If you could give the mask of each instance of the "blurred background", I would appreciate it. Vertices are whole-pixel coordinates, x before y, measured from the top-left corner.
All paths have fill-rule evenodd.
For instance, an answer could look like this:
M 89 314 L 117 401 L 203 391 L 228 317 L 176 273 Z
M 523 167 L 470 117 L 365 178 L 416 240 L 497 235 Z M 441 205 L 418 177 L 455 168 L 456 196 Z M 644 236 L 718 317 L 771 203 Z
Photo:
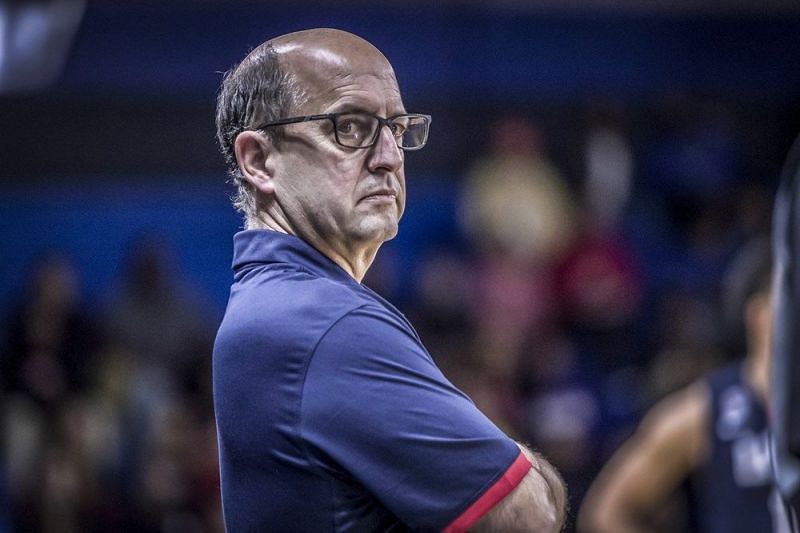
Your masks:
M 87 2 L 80 0 L 0 1 L 0 421 L 0 531 L 220 531 L 218 476 L 209 369 L 211 346 L 231 281 L 232 236 L 243 224 L 230 205 L 223 160 L 215 144 L 214 106 L 221 75 L 269 36 L 322 25 L 356 32 L 379 47 L 394 65 L 409 110 L 435 116 L 426 150 L 407 154 L 408 208 L 398 237 L 383 248 L 366 282 L 406 312 L 440 366 L 500 427 L 545 453 L 564 474 L 575 511 L 599 467 L 655 400 L 743 352 L 741 322 L 725 287 L 738 249 L 769 230 L 772 200 L 783 160 L 800 128 L 800 4 L 793 0 L 663 0 L 596 0 L 573 3 L 551 0 L 349 1 L 195 1 Z M 667 530 L 688 531 L 692 526 L 677 503 Z

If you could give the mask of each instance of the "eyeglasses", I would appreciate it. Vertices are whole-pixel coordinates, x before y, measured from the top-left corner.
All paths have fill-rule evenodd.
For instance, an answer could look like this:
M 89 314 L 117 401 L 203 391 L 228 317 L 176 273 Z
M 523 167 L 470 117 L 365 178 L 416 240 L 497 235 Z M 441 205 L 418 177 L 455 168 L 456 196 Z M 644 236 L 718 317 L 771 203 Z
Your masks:
M 317 120 L 330 120 L 333 125 L 333 129 L 336 142 L 342 146 L 357 149 L 371 147 L 376 143 L 382 127 L 387 126 L 394 137 L 398 147 L 409 151 L 422 149 L 426 143 L 432 117 L 424 114 L 401 114 L 386 118 L 364 112 L 342 112 L 293 117 L 261 125 L 255 129 L 261 130 L 271 127 Z

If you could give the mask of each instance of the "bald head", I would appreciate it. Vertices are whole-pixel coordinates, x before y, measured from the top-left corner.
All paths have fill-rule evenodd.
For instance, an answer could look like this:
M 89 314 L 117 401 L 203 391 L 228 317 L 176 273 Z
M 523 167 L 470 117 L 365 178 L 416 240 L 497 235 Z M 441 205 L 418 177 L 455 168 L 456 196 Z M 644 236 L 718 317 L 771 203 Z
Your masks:
M 319 28 L 290 33 L 267 41 L 264 45 L 272 47 L 277 53 L 290 59 L 302 57 L 312 61 L 323 63 L 330 62 L 334 63 L 348 60 L 353 63 L 363 60 L 380 60 L 388 65 L 388 61 L 380 51 L 365 39 L 351 33 L 337 29 Z
M 374 46 L 363 38 L 345 31 L 327 28 L 319 28 L 294 32 L 274 38 L 264 43 L 251 53 L 243 64 L 253 55 L 259 56 L 267 50 L 274 54 L 283 69 L 294 81 L 303 98 L 297 98 L 297 103 L 322 97 L 333 81 L 346 82 L 362 74 L 376 75 L 396 86 L 395 74 L 387 58 Z
M 345 88 L 360 76 L 368 75 L 383 80 L 392 94 L 383 96 L 399 100 L 399 91 L 393 69 L 384 55 L 373 45 L 359 36 L 338 29 L 320 28 L 294 32 L 270 39 L 252 50 L 242 62 L 227 73 L 217 100 L 217 136 L 232 180 L 237 187 L 234 205 L 248 218 L 256 215 L 256 204 L 253 192 L 238 168 L 234 147 L 235 138 L 243 131 L 252 129 L 260 124 L 303 113 L 321 113 L 321 106 L 334 97 L 331 93 L 332 82 L 340 88 Z M 269 129 L 265 134 L 280 142 L 281 129 Z
M 394 76 L 391 65 L 384 55 L 374 46 L 363 38 L 342 30 L 327 28 L 318 28 L 294 32 L 273 38 L 256 47 L 242 62 L 236 69 L 248 69 L 252 63 L 257 63 L 267 54 L 273 54 L 283 69 L 292 74 L 305 78 L 312 83 L 321 77 L 312 74 L 330 70 L 342 75 L 367 69 L 373 69 L 377 66 L 383 67 Z

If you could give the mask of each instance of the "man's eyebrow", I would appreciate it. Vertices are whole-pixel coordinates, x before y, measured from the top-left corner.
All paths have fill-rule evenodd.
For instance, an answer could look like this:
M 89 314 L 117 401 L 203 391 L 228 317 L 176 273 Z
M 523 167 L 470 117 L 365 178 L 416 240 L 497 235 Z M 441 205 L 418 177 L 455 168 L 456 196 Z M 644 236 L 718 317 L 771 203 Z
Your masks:
M 344 103 L 335 107 L 333 112 L 340 113 L 360 113 L 375 114 L 375 112 L 359 104 Z
M 330 112 L 337 113 L 364 113 L 372 115 L 380 116 L 380 113 L 377 113 L 375 109 L 371 109 L 361 104 L 345 102 L 340 105 L 334 106 Z M 394 116 L 407 113 L 407 112 L 403 106 L 400 111 L 396 113 L 391 113 L 386 116 Z

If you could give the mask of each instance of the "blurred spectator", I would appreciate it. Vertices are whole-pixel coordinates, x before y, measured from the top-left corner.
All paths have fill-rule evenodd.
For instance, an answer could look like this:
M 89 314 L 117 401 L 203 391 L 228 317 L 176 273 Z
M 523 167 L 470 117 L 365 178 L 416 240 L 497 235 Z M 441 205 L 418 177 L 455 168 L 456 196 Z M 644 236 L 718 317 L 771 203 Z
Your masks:
M 78 291 L 77 273 L 70 257 L 54 251 L 44 257 L 32 268 L 30 280 L 8 321 L 7 344 L 1 355 L 4 404 L 4 461 L 8 469 L 8 483 L 13 523 L 21 530 L 45 528 L 52 512 L 58 515 L 83 509 L 85 503 L 81 473 L 66 466 L 62 426 L 70 408 L 71 399 L 88 385 L 99 339 L 98 333 L 85 312 Z M 53 492 L 53 486 L 61 487 Z
M 164 237 L 152 233 L 138 238 L 131 246 L 119 288 L 106 305 L 105 322 L 108 338 L 113 342 L 132 352 L 136 358 L 136 364 L 145 369 L 179 373 L 202 358 L 206 354 L 198 353 L 197 347 L 209 347 L 213 326 L 211 315 L 199 294 L 175 269 L 172 249 Z
M 512 116 L 500 119 L 491 128 L 488 154 L 478 159 L 470 173 L 464 189 L 463 217 L 466 231 L 471 238 L 477 252 L 474 307 L 473 312 L 478 333 L 478 353 L 483 354 L 483 364 L 488 372 L 506 379 L 514 371 L 519 353 L 528 338 L 546 332 L 557 318 L 559 311 L 557 298 L 554 292 L 554 266 L 572 238 L 574 209 L 571 193 L 563 178 L 545 155 L 543 134 L 533 122 L 523 117 Z
M 618 331 L 631 325 L 638 312 L 643 290 L 637 263 L 633 252 L 622 233 L 621 224 L 632 188 L 634 167 L 633 150 L 623 126 L 623 113 L 614 106 L 596 104 L 588 118 L 586 143 L 584 148 L 585 174 L 575 218 L 575 235 L 559 267 L 559 282 L 568 321 L 580 330 L 599 332 Z
M 122 391 L 122 402 L 113 416 L 124 424 L 120 426 L 122 447 L 117 465 L 119 475 L 125 480 L 118 488 L 127 508 L 126 523 L 132 522 L 138 531 L 202 531 L 217 527 L 221 518 L 213 513 L 219 508 L 217 486 L 215 436 L 207 430 L 213 423 L 210 386 L 210 359 L 213 322 L 197 290 L 189 286 L 175 269 L 169 245 L 161 236 L 151 234 L 139 238 L 131 248 L 121 285 L 106 304 L 106 348 L 112 362 L 104 369 L 102 385 L 107 404 L 114 405 L 113 399 Z M 209 460 L 213 465 L 213 474 L 208 474 Z M 215 498 L 208 497 L 209 483 Z
M 600 369 L 607 370 L 634 363 L 638 357 L 636 320 L 640 315 L 644 289 L 637 260 L 631 247 L 617 227 L 588 217 L 588 211 L 572 244 L 565 253 L 557 268 L 556 276 L 563 317 L 571 331 L 577 338 L 583 350 L 588 352 Z
M 692 488 L 691 516 L 696 518 L 699 531 L 729 532 L 782 531 L 782 519 L 771 510 L 771 472 L 769 459 L 766 405 L 770 354 L 771 308 L 770 301 L 771 255 L 764 243 L 756 243 L 742 253 L 748 268 L 732 270 L 738 276 L 746 276 L 738 305 L 747 334 L 747 350 L 745 359 L 712 373 L 664 399 L 650 411 L 633 437 L 623 445 L 606 466 L 592 487 L 581 510 L 579 525 L 584 532 L 604 532 L 665 530 L 674 531 L 694 525 L 660 517 L 671 494 L 686 480 Z
M 635 169 L 633 148 L 626 132 L 624 113 L 618 104 L 595 102 L 587 115 L 587 132 L 584 148 L 585 178 L 583 186 L 583 205 L 589 219 L 601 227 L 614 227 L 618 225 L 629 200 L 632 189 Z
M 17 303 L 8 322 L 7 349 L 2 360 L 2 376 L 4 389 L 10 394 L 21 393 L 46 410 L 54 409 L 70 394 L 84 386 L 98 340 L 97 332 L 84 311 L 78 291 L 77 273 L 71 259 L 59 253 L 50 253 L 33 268 L 29 283 Z
M 484 255 L 497 253 L 524 261 L 537 261 L 544 262 L 558 254 L 568 240 L 572 229 L 574 207 L 570 191 L 562 176 L 545 154 L 543 133 L 533 121 L 521 116 L 508 116 L 496 121 L 490 129 L 488 153 L 477 160 L 469 173 L 464 192 L 463 217 L 467 232 L 473 239 L 479 252 Z

